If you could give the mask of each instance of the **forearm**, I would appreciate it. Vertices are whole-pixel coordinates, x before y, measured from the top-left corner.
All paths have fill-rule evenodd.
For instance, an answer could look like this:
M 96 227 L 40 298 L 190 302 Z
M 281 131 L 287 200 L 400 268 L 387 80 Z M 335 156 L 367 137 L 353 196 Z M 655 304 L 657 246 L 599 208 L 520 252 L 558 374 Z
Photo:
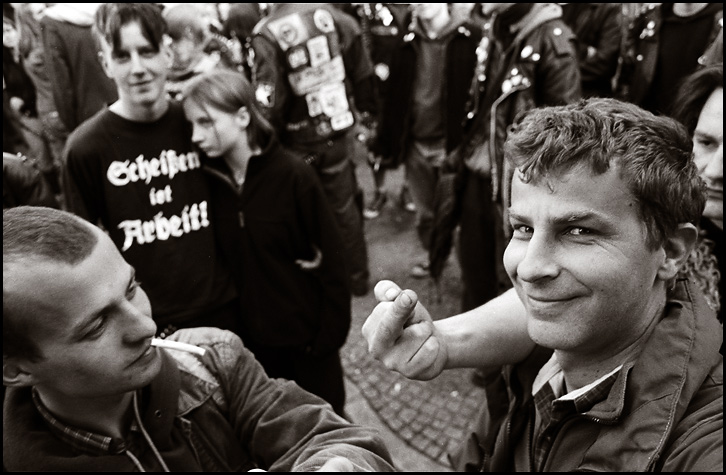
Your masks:
M 434 323 L 447 349 L 447 359 L 444 369 L 489 366 L 499 366 L 518 362 L 525 358 L 535 346 L 527 332 L 526 311 L 513 288 L 500 296 L 473 310 L 435 322 Z

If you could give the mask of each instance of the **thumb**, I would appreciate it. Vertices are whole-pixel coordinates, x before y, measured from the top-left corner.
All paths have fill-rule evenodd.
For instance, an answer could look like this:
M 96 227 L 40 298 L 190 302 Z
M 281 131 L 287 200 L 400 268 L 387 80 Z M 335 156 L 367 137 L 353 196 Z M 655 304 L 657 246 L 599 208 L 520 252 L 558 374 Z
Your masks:
M 374 313 L 364 324 L 362 330 L 369 344 L 369 352 L 375 356 L 381 355 L 393 347 L 402 334 L 406 324 L 413 314 L 413 311 L 416 306 L 417 297 L 415 292 L 408 289 L 399 293 L 398 297 L 392 302 L 380 303 L 376 309 L 380 311 Z
M 380 280 L 376 285 L 374 289 L 374 294 L 376 298 L 379 302 L 392 302 L 401 292 L 401 288 L 397 284 L 392 281 L 388 280 Z

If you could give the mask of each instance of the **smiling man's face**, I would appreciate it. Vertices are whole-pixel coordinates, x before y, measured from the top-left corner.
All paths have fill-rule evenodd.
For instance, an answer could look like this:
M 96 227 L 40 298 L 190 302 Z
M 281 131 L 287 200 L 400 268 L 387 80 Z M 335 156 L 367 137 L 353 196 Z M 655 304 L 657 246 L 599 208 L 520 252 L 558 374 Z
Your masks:
M 639 336 L 655 314 L 658 300 L 663 296 L 663 283 L 658 281 L 658 270 L 664 258 L 663 248 L 652 250 L 647 244 L 646 227 L 638 211 L 640 207 L 614 167 L 602 175 L 594 176 L 588 170 L 576 168 L 559 176 L 541 179 L 537 182 L 523 183 L 516 173 L 513 181 L 510 214 L 513 237 L 505 252 L 504 265 L 529 314 L 529 332 L 534 341 L 548 348 L 592 354 L 615 351 Z

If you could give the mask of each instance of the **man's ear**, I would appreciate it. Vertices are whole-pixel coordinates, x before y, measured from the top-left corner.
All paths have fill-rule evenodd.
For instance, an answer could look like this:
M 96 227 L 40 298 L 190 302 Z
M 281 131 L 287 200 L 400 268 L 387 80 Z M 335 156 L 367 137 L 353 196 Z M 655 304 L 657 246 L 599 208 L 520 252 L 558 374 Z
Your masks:
M 113 79 L 108 66 L 108 62 L 104 51 L 100 50 L 97 54 L 98 54 L 98 58 L 104 72 L 109 79 Z
M 24 387 L 33 385 L 36 382 L 32 375 L 25 366 L 24 362 L 20 359 L 13 357 L 3 357 L 3 385 L 9 387 Z
M 658 277 L 664 281 L 668 281 L 676 277 L 694 248 L 698 239 L 698 229 L 692 224 L 689 223 L 679 224 L 675 233 L 666 239 L 663 247 L 665 252 L 665 258 L 658 270 Z
M 251 119 L 250 114 L 247 107 L 243 106 L 237 111 L 236 116 L 236 120 L 239 125 L 244 129 L 248 127 Z

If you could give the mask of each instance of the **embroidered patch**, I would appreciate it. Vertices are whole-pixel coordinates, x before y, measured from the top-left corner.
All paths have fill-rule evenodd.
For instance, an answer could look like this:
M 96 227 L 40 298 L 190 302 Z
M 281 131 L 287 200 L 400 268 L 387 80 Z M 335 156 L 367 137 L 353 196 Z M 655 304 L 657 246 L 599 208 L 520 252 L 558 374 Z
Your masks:
M 315 68 L 322 64 L 329 62 L 331 59 L 331 55 L 326 36 L 322 35 L 311 39 L 307 43 L 307 47 L 310 57 L 310 65 Z
M 377 65 L 376 63 L 374 70 L 377 77 L 382 81 L 386 81 L 388 78 L 390 74 L 390 70 L 388 65 L 384 63 L 378 63 Z
M 287 55 L 287 61 L 290 67 L 294 70 L 304 66 L 308 66 L 308 56 L 307 49 L 303 46 L 297 46 L 290 49 Z
M 267 27 L 273 34 L 281 48 L 286 51 L 291 47 L 300 44 L 310 37 L 302 20 L 298 14 L 292 14 L 270 22 Z
M 261 82 L 257 84 L 255 96 L 258 103 L 265 107 L 270 108 L 274 106 L 274 100 L 275 86 L 271 83 Z
M 335 26 L 331 13 L 323 9 L 319 9 L 314 12 L 313 17 L 314 23 L 319 30 L 325 33 L 329 33 L 334 31 Z

